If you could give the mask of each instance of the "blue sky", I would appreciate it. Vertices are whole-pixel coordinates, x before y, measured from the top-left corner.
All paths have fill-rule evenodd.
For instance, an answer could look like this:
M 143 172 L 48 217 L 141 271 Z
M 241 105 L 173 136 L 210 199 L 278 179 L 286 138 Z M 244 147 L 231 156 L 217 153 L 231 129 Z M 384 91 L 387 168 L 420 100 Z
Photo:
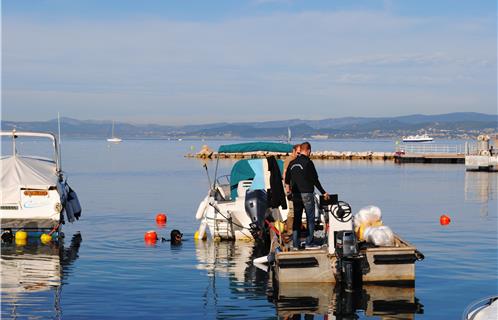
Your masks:
M 57 113 L 81 119 L 115 119 L 120 121 L 177 124 L 229 121 L 252 121 L 296 118 L 311 119 L 348 116 L 391 116 L 417 113 L 432 114 L 461 111 L 496 113 L 496 47 L 496 1 L 374 1 L 308 1 L 286 0 L 210 1 L 43 0 L 3 0 L 2 5 L 2 118 L 9 120 L 42 120 L 54 118 Z

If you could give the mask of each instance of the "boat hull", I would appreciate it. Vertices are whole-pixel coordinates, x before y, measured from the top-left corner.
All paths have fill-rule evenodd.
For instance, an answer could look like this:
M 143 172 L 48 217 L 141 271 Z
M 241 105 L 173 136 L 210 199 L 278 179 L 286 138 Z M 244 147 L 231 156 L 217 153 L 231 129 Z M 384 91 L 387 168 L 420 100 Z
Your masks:
M 215 239 L 224 240 L 253 240 L 253 237 L 250 231 L 250 219 L 246 213 L 243 205 L 243 201 L 230 201 L 223 203 L 217 203 L 213 205 L 207 205 L 205 213 L 205 221 L 207 224 L 211 237 Z
M 404 142 L 431 142 L 434 140 L 431 138 L 427 139 L 405 139 L 401 140 Z
M 0 223 L 2 229 L 21 229 L 28 230 L 51 229 L 59 224 L 61 217 L 60 213 L 62 209 L 61 198 L 57 190 L 48 190 L 46 196 L 27 196 L 21 189 L 21 197 L 19 203 L 7 204 L 2 204 L 0 208 Z
M 195 217 L 201 221 L 201 225 L 207 226 L 210 234 L 211 238 L 221 240 L 227 240 L 231 241 L 236 240 L 254 240 L 251 230 L 251 226 L 252 220 L 245 208 L 245 197 L 240 197 L 233 201 L 216 201 L 212 198 L 206 197 L 201 203 Z M 287 219 L 288 209 L 281 209 L 273 216 L 283 221 Z M 199 230 L 204 229 L 203 227 L 200 227 Z
M 329 255 L 328 251 L 324 249 L 319 249 L 317 250 L 306 250 L 282 252 L 276 254 L 276 264 L 274 270 L 277 282 L 286 283 L 336 283 L 335 270 L 336 259 L 335 255 Z
M 364 258 L 363 263 L 365 267 L 363 270 L 362 281 L 366 283 L 399 282 L 410 283 L 415 281 L 415 261 L 419 259 L 419 254 L 415 247 L 396 236 L 395 246 L 391 247 L 378 247 L 362 249 L 360 253 Z M 328 282 L 332 283 L 336 282 L 336 271 L 337 255 L 328 253 L 328 247 L 318 249 L 280 252 L 275 255 L 275 265 L 273 269 L 275 273 L 275 277 L 278 282 Z

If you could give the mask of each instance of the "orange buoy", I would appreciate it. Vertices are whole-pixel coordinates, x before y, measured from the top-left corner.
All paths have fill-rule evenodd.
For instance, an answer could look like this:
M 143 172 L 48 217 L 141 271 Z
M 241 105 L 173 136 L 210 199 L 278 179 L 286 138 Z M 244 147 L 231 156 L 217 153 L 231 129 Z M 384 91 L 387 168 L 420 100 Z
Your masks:
M 450 224 L 451 220 L 449 216 L 443 214 L 442 216 L 441 214 L 440 220 L 440 224 L 442 225 L 446 225 Z
M 154 243 L 158 240 L 157 233 L 155 231 L 151 230 L 152 231 L 147 231 L 144 236 L 144 241 L 148 243 Z
M 162 213 L 158 213 L 156 216 L 156 222 L 159 224 L 166 224 L 167 220 L 167 218 L 166 214 Z

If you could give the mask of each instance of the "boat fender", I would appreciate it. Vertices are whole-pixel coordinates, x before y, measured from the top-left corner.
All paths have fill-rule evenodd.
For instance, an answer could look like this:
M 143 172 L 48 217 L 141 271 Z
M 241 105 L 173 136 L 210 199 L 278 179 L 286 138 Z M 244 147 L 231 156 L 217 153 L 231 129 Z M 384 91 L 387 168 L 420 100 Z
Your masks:
M 75 217 L 78 221 L 81 215 L 82 209 L 76 193 L 69 185 L 68 201 L 72 207 L 74 217 Z
M 1 238 L 2 242 L 7 243 L 12 243 L 14 236 L 11 229 L 7 229 L 2 233 Z
M 200 203 L 196 213 L 196 219 L 198 220 L 202 219 L 204 215 L 208 205 L 208 196 L 206 196 L 201 203 Z
M 15 233 L 15 239 L 16 241 L 20 241 L 27 240 L 28 236 L 27 232 L 23 231 L 25 230 L 20 230 Z
M 421 261 L 425 259 L 425 258 L 424 254 L 419 251 L 420 250 L 415 250 L 415 253 L 414 253 L 417 260 L 417 261 Z
M 252 261 L 254 262 L 252 263 L 265 264 L 269 262 L 269 256 L 261 256 L 263 257 L 256 258 Z
M 51 242 L 52 240 L 52 236 L 48 234 L 43 233 L 40 238 L 42 244 L 47 244 Z
M 197 230 L 194 236 L 194 239 L 199 239 L 206 240 L 207 236 L 206 232 L 206 225 L 207 225 L 206 221 L 204 221 L 200 224 L 199 228 L 198 232 Z
M 64 208 L 68 221 L 72 223 L 73 222 L 76 220 L 75 217 L 73 208 L 71 203 L 68 197 L 68 199 L 65 204 Z
M 261 270 L 265 272 L 268 272 L 268 269 L 267 265 L 258 263 L 253 263 L 254 266 Z

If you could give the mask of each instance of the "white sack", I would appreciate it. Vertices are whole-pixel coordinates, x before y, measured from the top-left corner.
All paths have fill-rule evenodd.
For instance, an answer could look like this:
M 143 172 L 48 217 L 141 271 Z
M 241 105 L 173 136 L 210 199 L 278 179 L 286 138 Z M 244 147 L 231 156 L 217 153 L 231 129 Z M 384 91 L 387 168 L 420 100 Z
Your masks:
M 365 229 L 364 233 L 364 237 L 367 242 L 373 244 L 377 246 L 394 246 L 394 235 L 392 231 L 389 227 L 385 226 L 379 226 L 377 227 L 369 227 Z
M 354 217 L 354 224 L 355 228 L 359 228 L 362 225 L 370 225 L 375 223 L 376 222 L 381 221 L 381 209 L 375 206 L 368 206 L 359 210 L 359 211 Z

